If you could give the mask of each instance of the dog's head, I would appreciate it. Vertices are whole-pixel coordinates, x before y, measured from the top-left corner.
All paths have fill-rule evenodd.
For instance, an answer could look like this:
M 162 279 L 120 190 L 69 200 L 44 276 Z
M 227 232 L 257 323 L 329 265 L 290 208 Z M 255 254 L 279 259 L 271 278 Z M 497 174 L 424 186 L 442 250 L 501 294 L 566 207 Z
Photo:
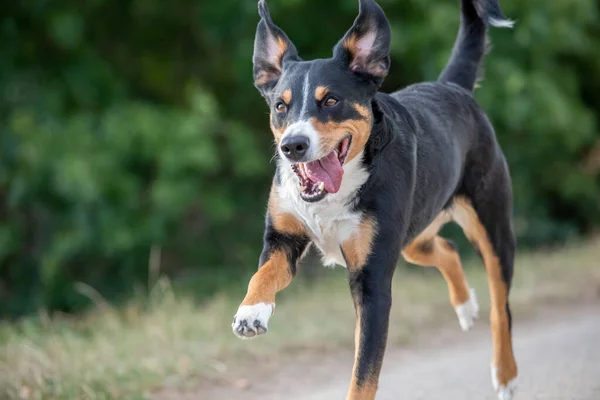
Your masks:
M 257 28 L 253 55 L 255 85 L 267 101 L 271 111 L 270 122 L 281 161 L 286 168 L 292 168 L 298 177 L 298 190 L 305 201 L 314 202 L 322 199 L 329 193 L 335 193 L 340 189 L 344 172 L 344 165 L 360 155 L 371 133 L 372 115 L 371 102 L 389 69 L 390 28 L 382 9 L 372 0 L 360 0 L 358 16 L 350 29 L 334 48 L 332 58 L 307 61 L 301 60 L 293 44 L 282 30 L 273 23 L 264 0 L 259 0 L 260 21 Z

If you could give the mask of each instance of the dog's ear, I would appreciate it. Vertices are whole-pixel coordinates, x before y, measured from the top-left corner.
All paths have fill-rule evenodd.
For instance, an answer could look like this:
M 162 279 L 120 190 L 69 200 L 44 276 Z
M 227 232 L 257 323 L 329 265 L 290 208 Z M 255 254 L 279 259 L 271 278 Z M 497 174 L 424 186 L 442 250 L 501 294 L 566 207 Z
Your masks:
M 359 14 L 351 28 L 334 48 L 334 57 L 342 61 L 352 72 L 372 77 L 379 87 L 387 74 L 390 66 L 390 27 L 387 19 L 381 7 L 373 0 L 359 0 Z
M 297 52 L 293 44 L 282 30 L 273 23 L 267 6 L 264 0 L 258 1 L 258 9 L 261 19 L 258 25 L 255 39 L 253 61 L 254 83 L 263 96 L 270 92 L 276 84 L 282 73 L 284 64 L 286 61 L 298 59 Z

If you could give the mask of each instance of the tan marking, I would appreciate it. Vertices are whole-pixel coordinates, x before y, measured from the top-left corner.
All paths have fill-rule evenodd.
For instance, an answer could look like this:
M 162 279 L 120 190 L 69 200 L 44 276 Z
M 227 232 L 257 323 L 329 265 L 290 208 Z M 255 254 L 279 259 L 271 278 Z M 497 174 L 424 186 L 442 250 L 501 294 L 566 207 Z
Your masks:
M 279 143 L 280 140 L 285 131 L 289 125 L 289 122 L 286 122 L 283 127 L 277 128 L 273 123 L 273 118 L 271 113 L 271 116 L 270 127 L 275 139 L 276 143 Z
M 351 34 L 350 36 L 344 39 L 343 43 L 343 47 L 351 54 L 352 58 L 354 57 L 358 50 L 358 48 L 357 43 L 359 39 L 357 35 L 355 34 Z
M 254 274 L 249 283 L 247 293 L 241 305 L 252 305 L 260 303 L 270 304 L 275 302 L 275 294 L 288 286 L 292 279 L 292 275 L 290 271 L 289 262 L 285 254 L 279 250 L 275 250 L 266 263 Z
M 292 93 L 291 89 L 285 89 L 281 95 L 281 99 L 288 105 L 291 103 L 292 97 Z
M 307 236 L 306 226 L 293 214 L 286 212 L 279 211 L 279 198 L 275 186 L 272 186 L 269 199 L 268 210 L 274 228 L 278 231 L 282 233 L 298 236 Z
M 361 307 L 360 303 L 355 302 L 356 311 L 355 340 L 355 352 L 352 378 L 346 400 L 374 400 L 377 389 L 377 384 L 378 376 L 369 375 L 362 385 L 358 386 L 357 371 L 360 354 L 360 344 L 362 332 L 361 329 Z
M 339 144 L 343 137 L 349 134 L 352 136 L 352 142 L 345 163 L 349 162 L 357 156 L 363 149 L 366 144 L 371 133 L 371 122 L 372 118 L 369 109 L 354 103 L 354 107 L 364 119 L 348 120 L 340 122 L 329 121 L 325 123 L 320 122 L 315 118 L 310 118 L 313 125 L 320 136 L 320 140 L 321 144 L 320 153 L 324 155 L 329 154 Z
M 371 112 L 369 108 L 366 107 L 356 103 L 352 105 L 358 113 L 364 118 L 366 119 L 370 119 Z
M 359 226 L 352 236 L 341 244 L 341 249 L 348 264 L 347 266 L 350 271 L 361 269 L 365 266 L 368 257 L 371 252 L 373 240 L 376 234 L 376 223 L 374 219 L 370 217 L 364 217 Z
M 499 384 L 505 386 L 512 380 L 517 377 L 518 371 L 512 348 L 511 334 L 509 329 L 508 316 L 506 312 L 507 294 L 507 287 L 501 276 L 501 267 L 498 258 L 494 256 L 488 255 L 483 257 L 490 260 L 486 262 L 486 268 L 488 275 L 488 283 L 490 291 L 491 306 L 490 319 L 494 349 L 493 363 L 497 370 L 497 377 Z
M 288 42 L 281 37 L 278 36 L 274 38 L 276 42 L 277 46 L 277 51 L 269 57 L 268 62 L 277 70 L 274 72 L 264 70 L 256 77 L 255 81 L 255 85 L 260 86 L 265 84 L 273 80 L 278 78 L 279 75 L 281 75 L 282 67 L 282 60 L 285 53 L 288 49 Z
M 290 271 L 290 264 L 288 260 L 288 256 L 282 250 L 275 250 L 266 263 L 255 273 L 250 281 L 247 294 L 241 305 L 251 305 L 263 302 L 268 304 L 275 302 L 275 294 L 288 286 L 293 277 Z M 272 186 L 269 200 L 268 211 L 273 226 L 277 231 L 291 235 L 306 236 L 306 228 L 293 214 L 279 211 L 279 198 L 275 186 Z
M 451 301 L 454 307 L 467 301 L 469 297 L 468 287 L 458 254 L 449 246 L 445 240 L 437 235 L 443 225 L 453 219 L 459 224 L 468 238 L 479 248 L 487 271 L 491 302 L 491 310 L 490 317 L 494 349 L 493 364 L 497 369 L 497 377 L 499 384 L 505 386 L 518 375 L 517 366 L 514 358 L 506 308 L 508 293 L 507 287 L 502 277 L 502 267 L 485 228 L 481 223 L 470 201 L 463 197 L 456 197 L 454 201 L 452 208 L 439 214 L 434 221 L 407 246 L 403 249 L 402 254 L 407 261 L 418 265 L 429 266 L 437 266 L 448 283 Z M 422 245 L 431 240 L 432 247 L 430 252 L 424 252 Z
M 403 249 L 402 254 L 406 261 L 417 265 L 429 267 L 430 266 L 437 267 L 445 279 L 448 285 L 450 301 L 454 309 L 468 301 L 470 296 L 469 288 L 461 262 L 459 254 L 450 246 L 446 240 L 439 236 L 429 237 L 425 237 L 419 236 Z M 428 241 L 431 241 L 431 252 L 422 252 L 422 244 Z
M 372 250 L 372 243 L 377 231 L 377 225 L 375 220 L 371 217 L 364 217 L 361 222 L 358 228 L 349 239 L 342 243 L 341 247 L 348 265 L 349 271 L 357 271 L 364 267 Z M 349 391 L 347 396 L 347 400 L 373 400 L 376 394 L 378 377 L 381 366 L 381 361 L 374 365 L 368 376 L 362 377 L 363 381 L 361 385 L 358 384 L 357 371 L 361 355 L 362 326 L 361 317 L 362 314 L 360 302 L 355 300 L 356 314 L 355 337 L 355 352 L 352 378 Z
M 505 386 L 516 377 L 518 372 L 513 353 L 511 335 L 508 324 L 508 316 L 506 312 L 506 307 L 508 295 L 508 288 L 502 277 L 502 266 L 485 229 L 481 223 L 470 201 L 462 197 L 457 197 L 454 202 L 453 211 L 456 215 L 455 219 L 470 240 L 477 245 L 484 261 L 488 277 L 488 284 L 490 292 L 491 306 L 490 318 L 494 351 L 493 364 L 497 369 L 497 377 L 499 384 Z
M 284 54 L 288 49 L 288 42 L 283 38 L 279 36 L 275 39 L 277 40 L 278 49 L 277 58 L 279 61 L 280 64 Z
M 322 100 L 323 100 L 328 93 L 328 88 L 324 86 L 318 86 L 315 91 L 315 99 L 320 102 Z
M 360 40 L 365 36 L 359 37 L 355 32 L 343 40 L 343 46 L 350 54 L 351 63 L 349 67 L 353 71 L 360 70 L 364 70 L 376 76 L 384 77 L 387 73 L 387 70 L 383 66 L 378 63 L 369 61 L 369 56 L 363 51 L 362 55 L 360 50 L 366 50 L 360 47 Z M 374 30 L 372 26 L 366 28 L 366 30 L 370 31 Z
M 354 376 L 351 382 L 350 389 L 346 398 L 346 400 L 371 400 L 375 399 L 376 394 L 377 390 L 377 383 L 368 381 L 369 382 L 365 382 L 360 386 L 357 385 L 357 380 Z
M 412 242 L 403 249 L 402 254 L 406 261 L 421 266 L 430 266 L 437 267 L 440 272 L 445 279 L 448 285 L 450 301 L 454 308 L 465 303 L 469 299 L 470 295 L 466 278 L 460 259 L 459 254 L 450 246 L 446 240 L 437 235 L 439 231 L 445 224 L 451 220 L 451 213 L 442 211 L 427 228 L 422 231 Z M 431 251 L 423 252 L 423 245 L 429 243 L 431 246 Z

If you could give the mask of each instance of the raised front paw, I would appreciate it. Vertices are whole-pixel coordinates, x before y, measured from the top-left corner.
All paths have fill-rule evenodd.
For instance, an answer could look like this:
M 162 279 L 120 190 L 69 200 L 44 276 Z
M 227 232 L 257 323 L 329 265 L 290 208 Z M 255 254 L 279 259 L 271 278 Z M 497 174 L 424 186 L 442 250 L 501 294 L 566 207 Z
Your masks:
M 243 339 L 253 338 L 258 335 L 265 334 L 268 330 L 268 321 L 273 312 L 275 305 L 274 303 L 266 304 L 265 302 L 252 305 L 241 305 L 233 319 L 232 328 L 234 334 Z

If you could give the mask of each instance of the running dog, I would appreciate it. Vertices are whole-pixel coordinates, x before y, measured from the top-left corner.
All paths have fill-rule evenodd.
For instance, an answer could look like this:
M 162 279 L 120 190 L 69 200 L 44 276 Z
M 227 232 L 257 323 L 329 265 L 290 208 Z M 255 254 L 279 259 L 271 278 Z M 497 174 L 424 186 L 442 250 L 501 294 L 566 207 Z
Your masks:
M 457 222 L 482 257 L 488 276 L 491 301 L 491 326 L 493 342 L 492 380 L 499 399 L 511 400 L 518 371 L 512 350 L 511 319 L 508 297 L 514 270 L 515 239 L 512 227 L 512 187 L 508 167 L 489 120 L 472 96 L 485 52 L 487 26 L 511 27 L 513 23 L 504 17 L 497 0 L 462 0 L 460 27 L 450 60 L 436 82 L 418 83 L 388 95 L 378 91 L 390 68 L 390 25 L 381 8 L 374 0 L 359 0 L 359 14 L 351 28 L 334 48 L 332 58 L 303 61 L 284 32 L 272 22 L 265 0 L 260 0 L 253 59 L 254 84 L 270 106 L 270 126 L 275 139 L 277 167 L 270 192 L 263 247 L 258 270 L 249 282 L 248 291 L 233 320 L 233 332 L 243 339 L 266 333 L 275 305 L 275 294 L 286 287 L 295 275 L 297 263 L 312 243 L 322 252 L 324 263 L 346 266 L 356 314 L 356 347 L 354 367 L 347 399 L 374 399 L 385 350 L 391 304 L 392 277 L 400 254 L 412 264 L 437 267 L 447 282 L 450 300 L 463 330 L 469 330 L 477 318 L 478 306 L 474 291 L 469 287 L 455 245 L 437 234 L 443 225 L 451 221 Z

